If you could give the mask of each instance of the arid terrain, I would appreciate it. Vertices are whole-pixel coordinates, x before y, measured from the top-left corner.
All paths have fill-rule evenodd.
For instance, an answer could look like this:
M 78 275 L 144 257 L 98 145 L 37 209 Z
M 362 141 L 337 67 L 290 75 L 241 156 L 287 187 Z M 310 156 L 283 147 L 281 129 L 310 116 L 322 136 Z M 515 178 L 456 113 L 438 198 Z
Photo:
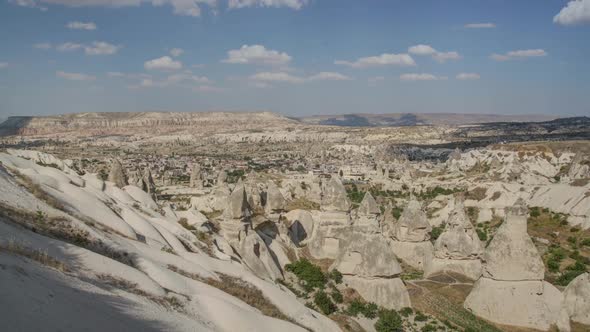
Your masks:
M 244 331 L 420 331 L 590 331 L 590 117 L 565 118 L 442 114 L 351 115 L 292 118 L 269 112 L 225 113 L 87 113 L 33 117 L 9 117 L 0 127 L 0 304 L 4 309 L 2 326 L 9 331 L 31 331 L 42 321 L 49 330 L 81 330 L 98 323 L 103 330 Z

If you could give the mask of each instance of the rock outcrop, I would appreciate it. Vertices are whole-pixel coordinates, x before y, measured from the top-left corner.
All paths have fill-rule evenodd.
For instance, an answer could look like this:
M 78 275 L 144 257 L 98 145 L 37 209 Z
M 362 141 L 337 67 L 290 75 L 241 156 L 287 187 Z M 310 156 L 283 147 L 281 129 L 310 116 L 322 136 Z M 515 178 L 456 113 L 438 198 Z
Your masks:
M 402 270 L 393 251 L 386 238 L 379 234 L 370 235 L 355 231 L 349 238 L 331 268 L 336 269 L 343 274 L 343 280 L 346 285 L 356 290 L 366 301 L 375 303 L 386 308 L 399 310 L 404 307 L 411 307 L 408 291 L 400 277 Z
M 580 275 L 570 282 L 564 291 L 563 296 L 563 309 L 567 315 L 572 321 L 590 326 L 590 273 L 587 272 Z
M 321 206 L 322 211 L 342 211 L 346 212 L 350 210 L 351 206 L 351 203 L 347 195 L 346 189 L 340 180 L 334 175 L 324 186 L 322 191 Z
M 465 301 L 464 306 L 478 316 L 495 323 L 536 329 L 546 331 L 560 320 L 563 296 L 559 290 L 552 285 L 544 281 L 544 265 L 536 248 L 527 233 L 527 209 L 520 200 L 514 207 L 507 209 L 505 222 L 501 226 L 485 251 L 484 256 L 483 276 L 477 281 Z
M 120 161 L 114 158 L 111 162 L 111 167 L 108 176 L 108 181 L 113 182 L 117 187 L 122 188 L 128 185 L 126 176 L 122 165 Z
M 434 257 L 431 263 L 426 267 L 425 276 L 444 271 L 452 271 L 466 276 L 475 280 L 480 277 L 482 267 L 480 257 L 483 252 L 483 246 L 466 214 L 462 203 L 458 203 L 453 210 L 447 223 L 444 232 L 439 236 L 434 245 Z
M 418 201 L 413 196 L 400 217 L 398 221 L 394 224 L 390 233 L 393 239 L 392 244 L 396 256 L 409 265 L 417 269 L 423 270 L 427 264 L 429 264 L 433 256 L 433 244 L 429 241 L 431 228 L 426 215 Z
M 267 214 L 269 214 L 283 211 L 285 209 L 286 203 L 285 199 L 283 195 L 276 184 L 272 181 L 268 181 L 266 190 L 265 195 L 265 210 Z
M 193 164 L 193 165 L 190 177 L 190 187 L 198 189 L 202 189 L 203 187 L 203 182 L 200 165 L 197 163 Z

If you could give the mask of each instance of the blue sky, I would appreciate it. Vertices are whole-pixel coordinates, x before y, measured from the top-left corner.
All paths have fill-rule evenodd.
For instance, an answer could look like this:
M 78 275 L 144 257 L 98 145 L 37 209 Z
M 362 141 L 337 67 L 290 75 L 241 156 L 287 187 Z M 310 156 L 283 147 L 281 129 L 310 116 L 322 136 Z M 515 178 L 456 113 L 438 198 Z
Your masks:
M 590 0 L 559 1 L 515 0 L 400 1 L 392 0 L 10 0 L 0 0 L 0 116 L 106 111 L 151 111 L 266 110 L 291 115 L 408 112 L 453 112 L 468 113 L 590 115 Z

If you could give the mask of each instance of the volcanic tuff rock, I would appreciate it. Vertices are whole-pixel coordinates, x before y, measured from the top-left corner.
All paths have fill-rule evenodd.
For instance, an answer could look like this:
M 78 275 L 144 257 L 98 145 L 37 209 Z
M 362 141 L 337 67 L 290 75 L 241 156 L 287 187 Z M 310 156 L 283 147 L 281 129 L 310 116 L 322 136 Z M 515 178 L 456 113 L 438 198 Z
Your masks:
M 590 273 L 587 272 L 580 275 L 570 282 L 564 291 L 564 298 L 563 307 L 567 314 L 567 315 L 572 321 L 588 325 L 590 325 Z
M 127 178 L 124 172 L 123 166 L 122 165 L 120 161 L 114 158 L 111 162 L 111 167 L 110 171 L 108 175 L 108 181 L 113 182 L 117 187 L 122 188 L 126 186 L 127 184 Z
M 532 328 L 546 331 L 554 324 L 561 321 L 563 296 L 559 290 L 544 280 L 544 266 L 541 258 L 527 232 L 527 210 L 520 200 L 514 207 L 508 209 L 506 220 L 501 226 L 485 251 L 484 258 L 483 276 L 476 282 L 471 292 L 465 300 L 464 306 L 478 316 L 496 323 Z
M 483 251 L 483 246 L 465 213 L 463 204 L 459 201 L 456 205 L 450 216 L 449 220 L 443 233 L 439 236 L 434 245 L 434 258 L 425 271 L 425 275 L 431 275 L 437 272 L 444 271 L 450 271 L 462 274 L 472 279 L 477 279 L 481 274 L 481 264 L 480 257 Z
M 424 270 L 428 264 L 432 261 L 433 253 L 433 244 L 429 241 L 431 228 L 426 215 L 422 208 L 420 203 L 413 196 L 399 219 L 394 225 L 390 233 L 393 239 L 392 246 L 397 257 L 409 265 L 417 269 Z
M 284 196 L 280 191 L 277 185 L 272 181 L 268 181 L 265 196 L 265 208 L 268 213 L 280 211 L 284 210 L 286 202 Z
M 350 211 L 351 203 L 347 195 L 346 189 L 340 180 L 334 175 L 323 188 L 322 192 L 321 209 L 324 211 Z

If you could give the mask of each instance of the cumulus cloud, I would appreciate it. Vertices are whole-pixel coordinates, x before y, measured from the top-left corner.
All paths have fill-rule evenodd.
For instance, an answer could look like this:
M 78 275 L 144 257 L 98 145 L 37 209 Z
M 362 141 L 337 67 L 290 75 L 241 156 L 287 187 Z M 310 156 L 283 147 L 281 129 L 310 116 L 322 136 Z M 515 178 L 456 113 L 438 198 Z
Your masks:
M 78 50 L 83 48 L 83 46 L 84 45 L 75 43 L 69 42 L 67 42 L 56 46 L 56 50 L 60 51 L 61 52 L 66 52 Z
M 456 79 L 461 80 L 476 80 L 480 79 L 480 75 L 476 73 L 460 73 L 456 75 Z
M 404 81 L 427 81 L 444 80 L 448 78 L 444 77 L 438 77 L 432 74 L 424 73 L 407 73 L 409 74 L 404 74 L 400 75 L 400 79 Z
M 437 52 L 437 53 L 433 55 L 433 59 L 437 61 L 438 62 L 443 63 L 449 60 L 458 60 L 462 58 L 459 54 L 460 53 L 453 51 L 449 51 L 451 52 Z
M 309 0 L 229 0 L 228 5 L 230 9 L 235 9 L 247 7 L 273 7 L 277 8 L 281 7 L 285 7 L 297 10 L 301 9 L 303 7 L 309 3 Z
M 489 57 L 496 61 L 508 61 L 512 60 L 523 59 L 533 57 L 543 57 L 547 55 L 546 51 L 542 49 L 528 49 L 526 50 L 520 50 L 510 51 L 504 54 L 493 54 Z
M 485 29 L 494 28 L 497 26 L 493 23 L 470 23 L 464 25 L 464 28 L 473 29 Z
M 415 66 L 416 64 L 413 58 L 408 54 L 386 54 L 388 53 L 376 56 L 366 57 L 360 58 L 353 62 L 340 60 L 333 62 L 338 65 L 343 65 L 348 66 L 354 68 L 364 68 L 373 67 L 394 65 L 401 66 Z
M 295 76 L 285 72 L 260 72 L 250 76 L 250 79 L 254 81 L 269 82 L 276 82 L 297 83 L 302 83 L 306 80 L 301 77 Z
M 201 16 L 201 10 L 200 5 L 204 4 L 214 9 L 217 4 L 217 0 L 9 0 L 16 5 L 46 10 L 48 8 L 41 4 L 61 5 L 71 7 L 87 7 L 92 6 L 115 7 L 122 7 L 139 6 L 143 3 L 149 3 L 155 6 L 171 5 L 173 9 L 173 12 L 178 15 L 191 16 Z
M 226 63 L 237 64 L 250 64 L 277 65 L 287 65 L 293 58 L 286 53 L 274 50 L 270 50 L 261 45 L 244 45 L 239 49 L 227 51 L 228 57 L 222 61 Z
M 183 54 L 184 52 L 184 50 L 179 48 L 174 48 L 169 51 L 169 52 L 172 56 L 177 57 Z
M 96 79 L 96 77 L 94 76 L 81 73 L 76 73 L 60 71 L 57 71 L 56 74 L 57 77 L 69 80 L 78 81 L 92 81 Z
M 409 47 L 408 52 L 412 54 L 419 55 L 431 55 L 437 53 L 437 52 L 434 48 L 429 45 L 428 45 L 421 44 Z
M 310 81 L 327 80 L 338 81 L 351 80 L 351 78 L 342 74 L 335 72 L 321 72 L 319 73 L 311 76 L 306 79 Z
M 408 48 L 408 52 L 415 55 L 426 56 L 430 56 L 438 62 L 443 63 L 449 60 L 458 60 L 462 58 L 459 53 L 455 51 L 443 52 L 438 51 L 430 45 L 421 44 L 417 44 Z
M 164 56 L 159 58 L 147 61 L 144 64 L 144 68 L 148 70 L 162 70 L 166 71 L 173 70 L 177 70 L 181 69 L 183 65 L 180 61 L 173 60 L 170 56 Z
M 562 8 L 558 14 L 553 17 L 553 22 L 564 25 L 590 24 L 590 0 L 574 0 L 569 2 L 564 8 Z
M 102 42 L 96 41 L 89 45 L 88 45 L 84 47 L 86 55 L 111 55 L 117 53 L 121 46 L 117 46 L 106 42 Z
M 97 28 L 96 24 L 92 22 L 85 22 L 76 21 L 72 22 L 69 22 L 66 26 L 67 28 L 77 30 L 96 30 Z
M 251 84 L 257 87 L 270 87 L 269 83 L 287 83 L 298 84 L 317 81 L 345 81 L 352 80 L 352 78 L 337 72 L 320 72 L 316 74 L 305 77 L 293 75 L 284 71 L 278 72 L 260 72 L 250 76 L 249 79 Z

